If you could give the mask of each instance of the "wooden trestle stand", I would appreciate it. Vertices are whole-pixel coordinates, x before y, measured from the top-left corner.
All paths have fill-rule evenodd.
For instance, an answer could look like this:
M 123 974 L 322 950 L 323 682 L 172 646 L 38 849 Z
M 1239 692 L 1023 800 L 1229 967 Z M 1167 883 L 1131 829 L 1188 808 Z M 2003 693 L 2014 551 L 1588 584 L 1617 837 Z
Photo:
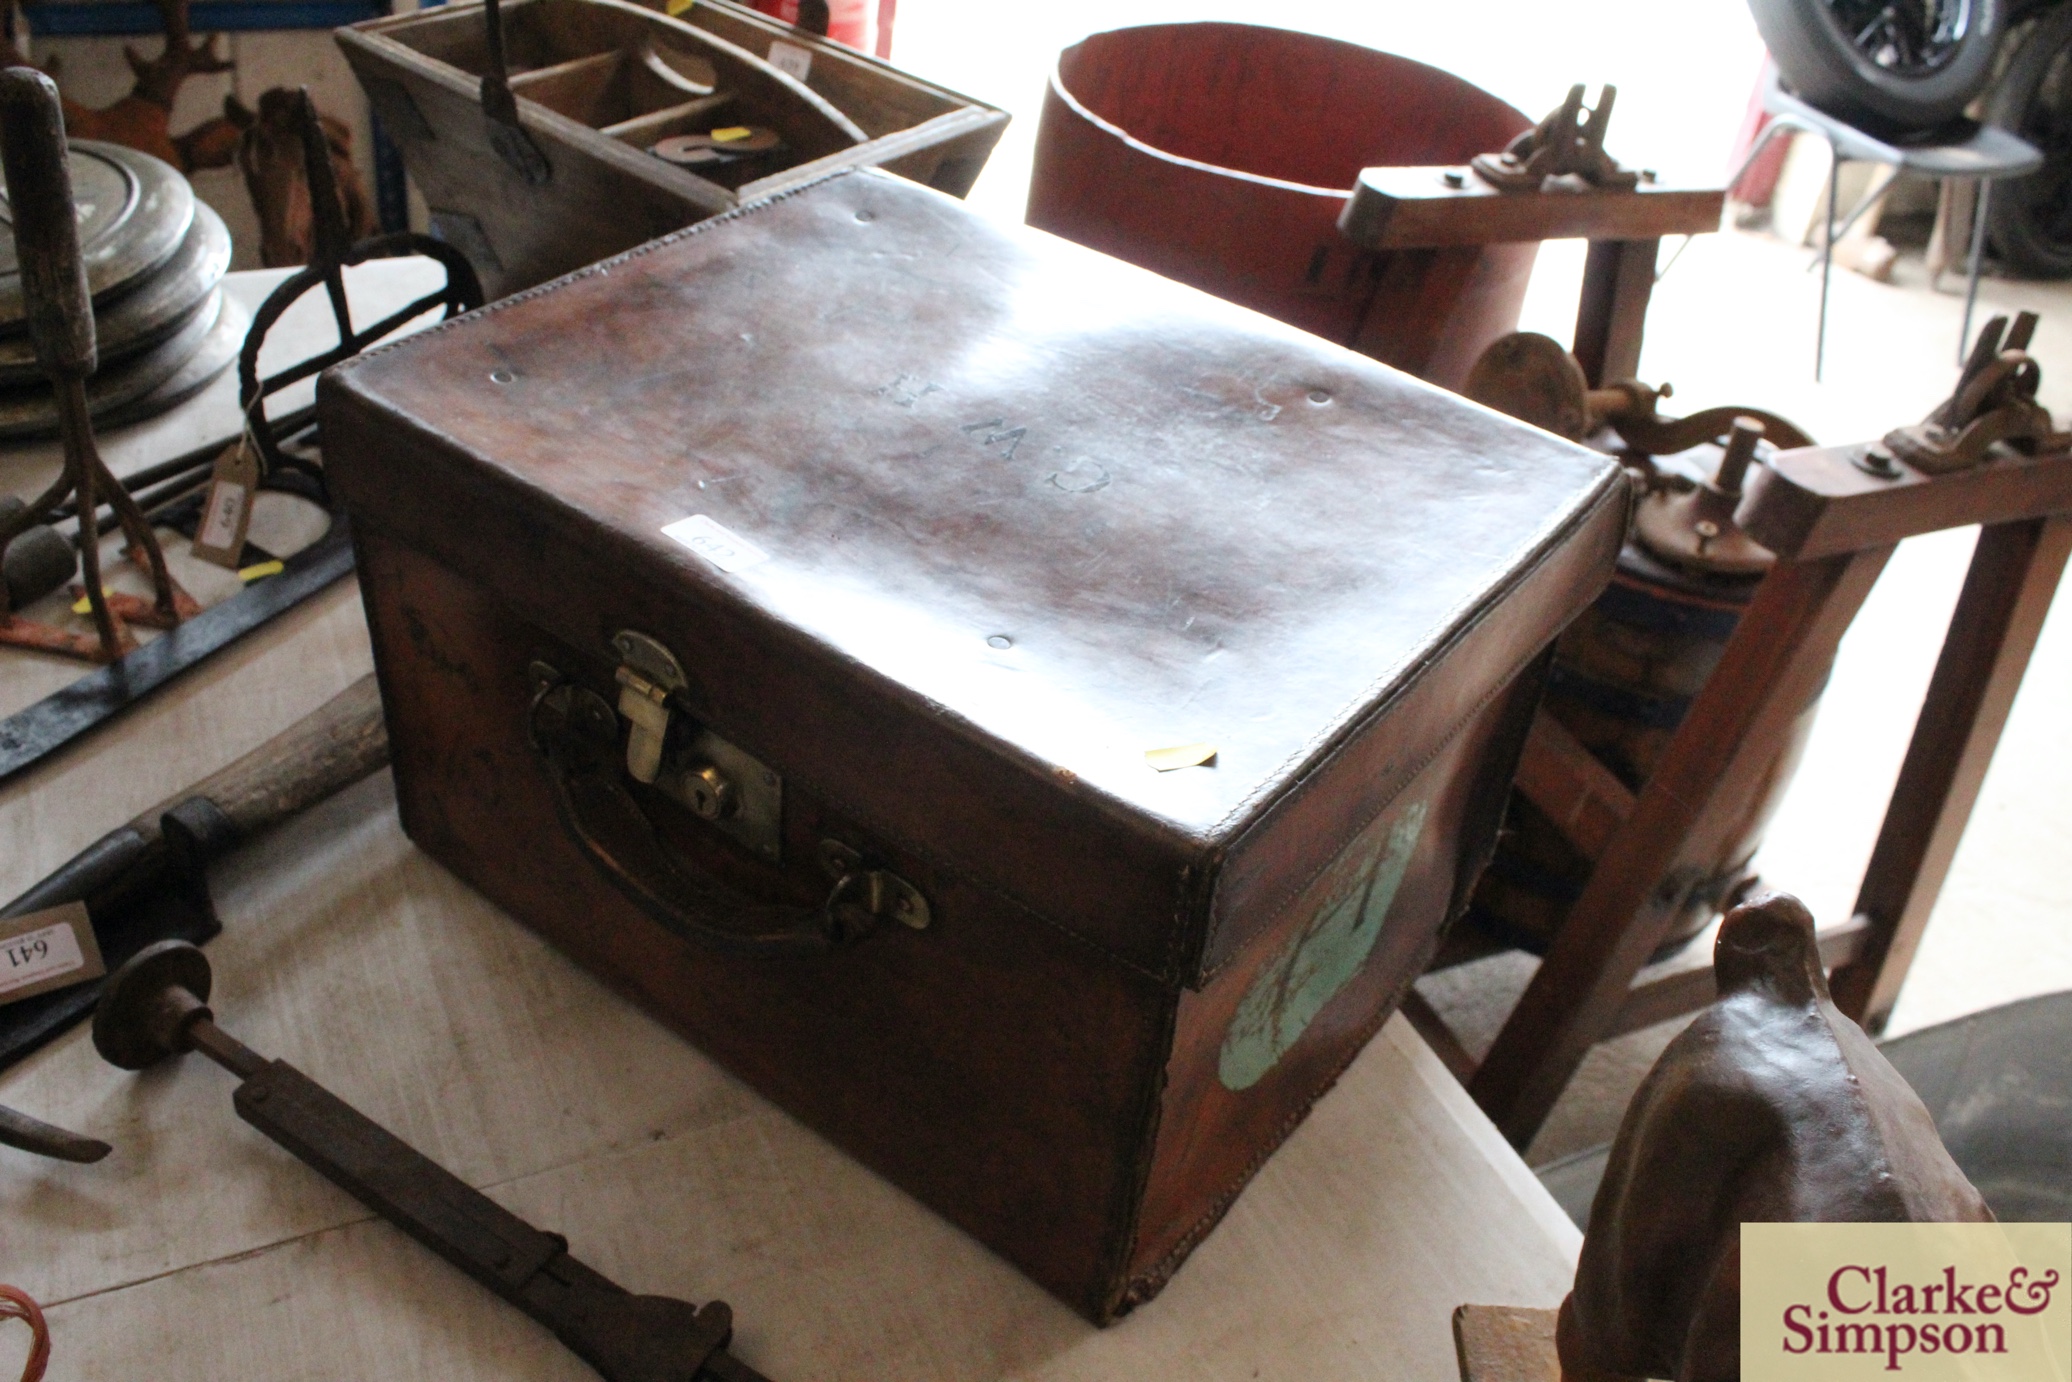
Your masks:
M 1604 154 L 1602 145 L 1615 91 L 1608 87 L 1579 131 L 1580 85 L 1556 111 L 1503 155 L 1482 155 L 1472 168 L 1378 167 L 1363 169 L 1340 221 L 1340 230 L 1352 243 L 1371 251 L 1446 251 L 1488 244 L 1582 238 L 1590 241 L 1573 349 L 1591 389 L 1637 376 L 1645 314 L 1653 288 L 1661 237 L 1717 232 L 1726 189 L 1659 186 L 1652 173 L 1623 173 Z M 1532 188 L 1503 190 L 1490 180 L 1508 161 L 1518 169 L 1508 181 L 1547 172 Z M 1439 255 L 1440 260 L 1470 271 L 1476 260 Z
M 1786 450 L 1752 472 L 1734 521 L 1776 558 L 1713 673 L 1643 787 L 1632 792 L 1544 711 L 1526 743 L 1516 787 L 1594 864 L 1529 987 L 1479 1067 L 1414 991 L 1403 1009 L 1515 1146 L 1528 1146 L 1593 1044 L 1699 1008 L 1714 997 L 1710 968 L 1684 971 L 1637 988 L 1633 981 L 1663 941 L 1691 885 L 1737 829 L 1793 724 L 1819 692 L 1840 641 L 1899 540 L 1944 529 L 1982 524 L 1980 540 L 1851 919 L 1820 935 L 1838 1007 L 1874 1033 L 1886 1022 L 1948 869 L 2072 547 L 2072 456 L 2034 400 L 2036 366 L 2025 354 L 2034 319 L 2026 313 L 2010 330 L 2003 319 L 1986 327 L 1955 395 L 1924 423 L 1877 444 Z M 1613 91 L 1583 121 L 1580 87 L 1531 134 L 1469 168 L 1366 168 L 1339 224 L 1346 237 L 1370 251 L 1433 250 L 1474 244 L 1586 237 L 1590 243 L 1573 348 L 1590 390 L 1634 379 L 1661 236 L 1717 231 L 1724 190 L 1671 188 L 1618 168 L 1602 151 Z M 2028 455 L 1993 443 L 2014 428 Z
M 1697 1009 L 1714 996 L 1711 969 L 1690 969 L 1636 988 L 1634 979 L 1659 944 L 1681 900 L 1683 874 L 1740 823 L 1732 813 L 1774 756 L 1774 746 L 1818 692 L 1837 646 L 1899 541 L 1934 531 L 1980 524 L 1978 544 L 1851 917 L 1819 935 L 1838 1008 L 1874 1033 L 1886 1022 L 1960 840 L 2072 548 L 2072 460 L 2061 433 L 2032 457 L 2001 446 L 1974 469 L 1927 475 L 1876 444 L 1786 450 L 1751 474 L 1736 522 L 1778 558 L 1655 771 L 1636 794 L 1579 751 L 1567 752 L 1543 715 L 1527 745 L 1518 788 L 1595 860 L 1587 882 L 1522 998 L 1479 1067 L 1462 1071 L 1471 1093 L 1516 1146 L 1528 1145 L 1593 1043 Z M 2004 322 L 1987 327 L 1995 356 Z

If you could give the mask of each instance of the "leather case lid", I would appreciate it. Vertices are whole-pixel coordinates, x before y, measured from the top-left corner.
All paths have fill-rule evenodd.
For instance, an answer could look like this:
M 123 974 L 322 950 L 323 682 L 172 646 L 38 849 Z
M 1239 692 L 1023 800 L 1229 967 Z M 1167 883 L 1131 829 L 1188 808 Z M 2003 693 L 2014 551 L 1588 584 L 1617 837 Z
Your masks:
M 1405 764 L 1429 758 L 1466 706 L 1490 695 L 1601 586 L 1623 526 L 1624 485 L 1611 461 L 1279 323 L 1042 233 L 992 223 L 948 198 L 880 172 L 840 175 L 726 216 L 330 371 L 322 384 L 327 445 L 353 508 L 500 590 L 579 646 L 601 631 L 554 627 L 552 586 L 623 570 L 676 602 L 755 622 L 806 680 L 841 677 L 962 746 L 967 773 L 1014 776 L 1018 800 L 1059 799 L 983 829 L 1020 829 L 1047 812 L 1087 847 L 1000 866 L 1017 897 L 1165 978 L 1202 963 L 1215 873 L 1303 795 L 1305 842 L 1291 853 L 1267 841 L 1249 888 L 1276 896 L 1364 822 L 1316 787 L 1354 739 L 1379 736 Z M 725 572 L 662 531 L 701 514 L 768 558 Z M 1391 729 L 1389 710 L 1444 664 L 1460 667 L 1445 706 Z M 871 813 L 954 850 L 958 821 L 915 824 L 890 771 Z M 1159 773 L 1147 750 L 1213 744 L 1212 765 Z M 781 761 L 783 724 L 728 724 L 717 727 Z M 600 548 L 594 575 L 560 556 L 562 538 Z M 1125 871 L 1167 871 L 1138 912 Z M 677 647 L 696 679 L 723 685 L 729 669 Z M 518 515 L 504 540 L 526 550 L 482 550 L 500 512 Z M 782 690 L 763 686 L 744 718 L 782 711 Z M 1224 953 L 1255 928 L 1218 922 Z M 1368 795 L 1384 784 L 1370 770 L 1349 789 Z

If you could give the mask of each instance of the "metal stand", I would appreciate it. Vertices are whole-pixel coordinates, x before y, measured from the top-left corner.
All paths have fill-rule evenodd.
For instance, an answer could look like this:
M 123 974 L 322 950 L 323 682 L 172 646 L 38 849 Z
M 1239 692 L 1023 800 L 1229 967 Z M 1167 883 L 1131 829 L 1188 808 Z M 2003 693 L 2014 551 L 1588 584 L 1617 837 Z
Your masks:
M 1863 199 L 1836 227 L 1840 164 L 1845 160 L 1877 162 L 1935 178 L 1968 177 L 1980 183 L 1971 239 L 1965 312 L 1957 344 L 1957 362 L 1962 365 L 1981 271 L 1983 235 L 1991 182 L 2001 178 L 2024 176 L 2042 166 L 2043 155 L 2030 144 L 2008 131 L 1963 120 L 1919 143 L 1897 144 L 1884 141 L 1809 105 L 1781 88 L 1773 67 L 1765 76 L 1761 105 L 1772 117 L 1726 185 L 1731 191 L 1778 133 L 1802 132 L 1821 136 L 1830 145 L 1831 161 L 1824 235 L 1820 253 L 1821 287 L 1814 374 L 1816 382 L 1822 377 L 1833 246 L 1888 192 L 1891 184 Z

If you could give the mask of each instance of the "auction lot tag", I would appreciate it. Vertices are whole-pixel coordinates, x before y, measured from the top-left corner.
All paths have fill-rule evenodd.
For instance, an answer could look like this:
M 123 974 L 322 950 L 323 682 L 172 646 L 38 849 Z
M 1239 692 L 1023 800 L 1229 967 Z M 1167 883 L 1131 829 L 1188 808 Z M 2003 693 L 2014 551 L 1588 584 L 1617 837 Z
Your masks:
M 1859 1382 L 1903 1376 L 1910 1382 L 2067 1382 L 2072 1351 L 2072 1224 L 1875 1224 L 1744 1224 L 1741 1228 L 1741 1376 L 1744 1382 Z
M 776 39 L 770 44 L 766 59 L 771 66 L 802 82 L 809 77 L 813 55 L 810 49 Z
M 0 922 L 0 1005 L 100 977 L 106 970 L 85 904 L 74 902 Z
M 217 458 L 191 552 L 198 558 L 233 571 L 237 569 L 251 522 L 252 504 L 260 478 L 259 460 L 248 437 L 227 447 Z
M 770 560 L 768 554 L 706 515 L 694 515 L 665 526 L 661 532 L 726 573 L 735 573 Z

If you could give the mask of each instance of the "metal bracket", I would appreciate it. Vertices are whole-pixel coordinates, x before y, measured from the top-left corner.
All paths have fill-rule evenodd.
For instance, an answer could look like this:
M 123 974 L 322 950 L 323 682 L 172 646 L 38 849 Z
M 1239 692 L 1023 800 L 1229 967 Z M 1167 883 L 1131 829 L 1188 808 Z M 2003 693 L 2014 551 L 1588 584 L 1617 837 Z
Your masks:
M 653 784 L 659 772 L 671 718 L 668 697 L 687 688 L 688 681 L 671 653 L 656 641 L 634 631 L 622 631 L 615 635 L 612 644 L 623 660 L 615 675 L 621 689 L 617 710 L 631 725 L 626 752 L 626 770 L 636 781 Z
M 2027 350 L 2038 319 L 2034 312 L 2019 313 L 2011 328 L 2005 316 L 1995 316 L 1982 331 L 1952 396 L 1920 423 L 1892 430 L 1884 439 L 1884 446 L 1919 472 L 1931 475 L 1947 474 L 1983 464 L 1994 444 L 2004 442 L 2025 453 L 2061 448 L 2072 438 L 2056 430 L 2049 412 L 2037 402 L 2041 369 Z
M 615 632 L 611 644 L 621 661 L 614 676 L 620 688 L 618 712 L 629 724 L 625 767 L 631 777 L 662 792 L 768 861 L 782 858 L 782 779 L 774 770 L 712 730 L 690 720 L 680 701 L 690 684 L 680 662 L 661 641 L 632 629 Z
M 933 920 L 927 900 L 915 885 L 887 869 L 870 867 L 861 852 L 837 840 L 823 838 L 819 847 L 822 865 L 837 884 L 828 904 L 830 911 L 843 904 L 859 906 L 874 918 L 888 917 L 913 930 L 926 930 Z
M 1504 192 L 1580 191 L 1590 189 L 1631 190 L 1648 175 L 1622 169 L 1604 150 L 1604 138 L 1616 97 L 1616 86 L 1604 85 L 1595 109 L 1583 107 L 1584 84 L 1575 84 L 1561 106 L 1499 153 L 1477 155 L 1472 161 L 1473 172 L 1490 185 Z

